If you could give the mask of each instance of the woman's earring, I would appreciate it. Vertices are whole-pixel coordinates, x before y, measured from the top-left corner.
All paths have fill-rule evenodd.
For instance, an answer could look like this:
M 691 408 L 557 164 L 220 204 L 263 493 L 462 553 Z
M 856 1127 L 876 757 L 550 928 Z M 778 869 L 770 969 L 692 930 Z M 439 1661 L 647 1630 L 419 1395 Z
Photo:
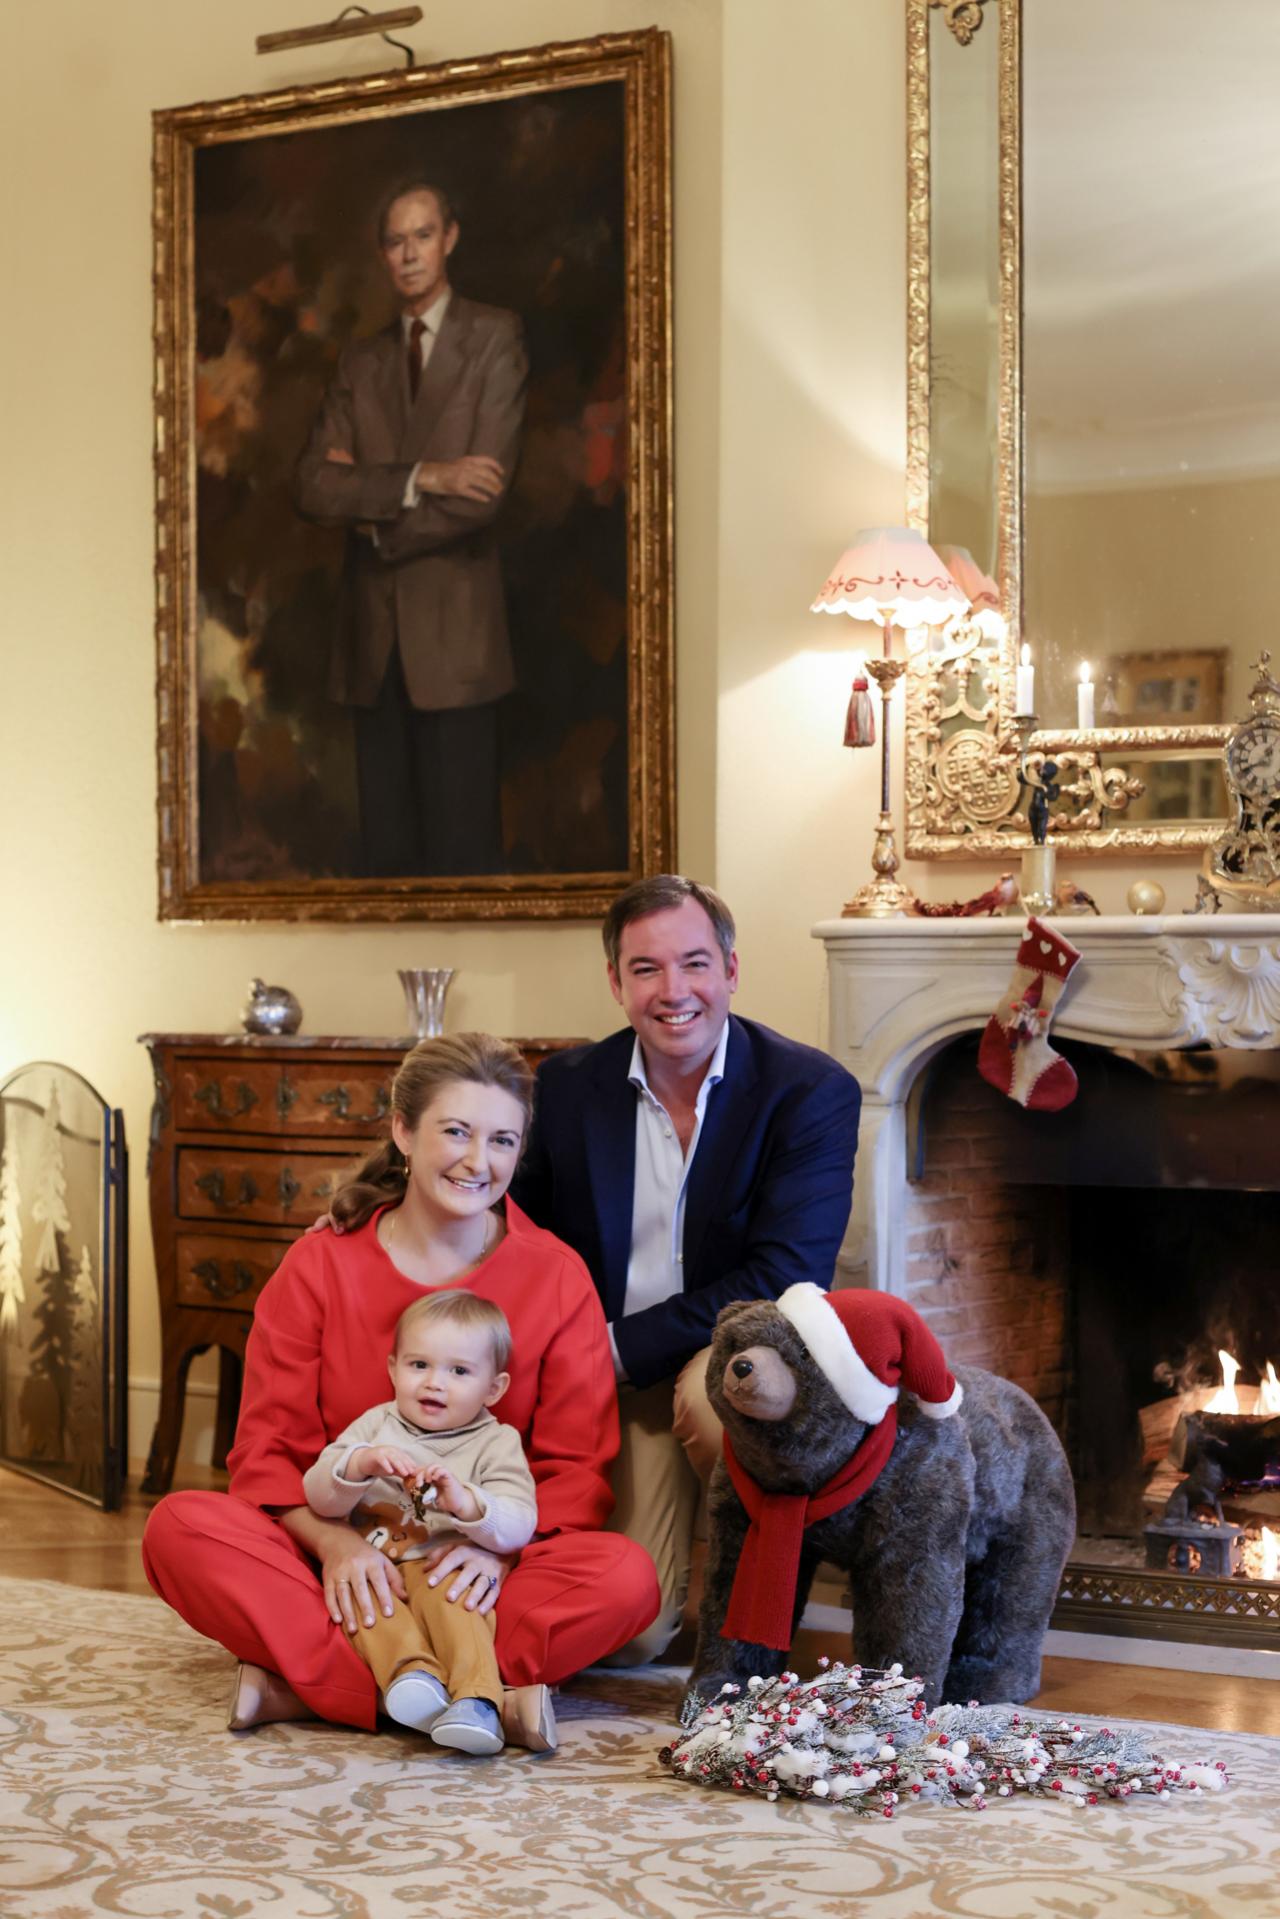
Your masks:
M 404 1164 L 402 1170 L 402 1175 L 407 1181 L 410 1176 L 411 1168 L 411 1162 L 408 1155 L 404 1155 Z

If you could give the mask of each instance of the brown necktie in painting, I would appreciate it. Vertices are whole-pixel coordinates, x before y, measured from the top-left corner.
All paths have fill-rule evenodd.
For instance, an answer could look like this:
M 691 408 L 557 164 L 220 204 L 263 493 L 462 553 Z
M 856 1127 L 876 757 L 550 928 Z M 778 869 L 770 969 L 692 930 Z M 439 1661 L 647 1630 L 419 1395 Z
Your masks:
M 407 353 L 409 387 L 412 400 L 416 400 L 422 371 L 422 357 L 421 344 L 423 336 L 427 329 L 422 318 L 415 318 L 410 326 Z

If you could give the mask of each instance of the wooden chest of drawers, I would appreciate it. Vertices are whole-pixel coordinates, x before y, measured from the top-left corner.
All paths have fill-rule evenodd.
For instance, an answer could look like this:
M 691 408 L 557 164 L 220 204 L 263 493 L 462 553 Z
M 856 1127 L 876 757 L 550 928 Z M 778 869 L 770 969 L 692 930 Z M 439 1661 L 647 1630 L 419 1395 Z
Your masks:
M 146 1034 L 156 1080 L 147 1170 L 162 1333 L 161 1405 L 142 1485 L 145 1492 L 166 1492 L 171 1484 L 180 1440 L 188 1370 L 193 1356 L 214 1346 L 219 1352 L 219 1380 L 213 1463 L 224 1466 L 238 1411 L 242 1364 L 255 1299 L 293 1239 L 326 1209 L 338 1183 L 386 1133 L 390 1080 L 410 1041 L 385 1039 Z M 534 1068 L 548 1053 L 579 1042 L 571 1040 L 516 1040 Z

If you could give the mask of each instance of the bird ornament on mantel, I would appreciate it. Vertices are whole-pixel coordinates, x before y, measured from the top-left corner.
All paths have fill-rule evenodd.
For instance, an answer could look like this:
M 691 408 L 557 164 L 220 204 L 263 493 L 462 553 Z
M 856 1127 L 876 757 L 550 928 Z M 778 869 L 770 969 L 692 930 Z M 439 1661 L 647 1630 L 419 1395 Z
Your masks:
M 1058 882 L 1055 891 L 1055 909 L 1058 913 L 1072 915 L 1100 915 L 1100 909 L 1092 895 L 1070 879 L 1064 879 Z

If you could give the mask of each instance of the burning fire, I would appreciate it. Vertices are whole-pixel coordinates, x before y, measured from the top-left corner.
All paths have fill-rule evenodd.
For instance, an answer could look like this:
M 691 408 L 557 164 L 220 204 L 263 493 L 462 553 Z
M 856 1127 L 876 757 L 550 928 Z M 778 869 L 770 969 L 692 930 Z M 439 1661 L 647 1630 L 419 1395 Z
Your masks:
M 1205 1404 L 1204 1412 L 1237 1415 L 1242 1411 L 1236 1387 L 1236 1381 L 1240 1368 L 1239 1362 L 1227 1352 L 1219 1350 L 1218 1356 L 1222 1370 L 1223 1383 Z M 1255 1414 L 1260 1417 L 1280 1413 L 1280 1383 L 1273 1363 L 1268 1361 L 1264 1377 L 1256 1392 Z
M 1218 1390 L 1208 1401 L 1203 1410 L 1210 1413 L 1239 1414 L 1240 1408 L 1235 1383 L 1240 1367 L 1235 1357 L 1220 1349 L 1218 1354 L 1223 1376 L 1223 1383 Z
M 1277 1376 L 1273 1363 L 1268 1361 L 1265 1375 L 1261 1383 L 1257 1408 L 1258 1413 L 1267 1415 L 1280 1413 L 1280 1380 Z
M 1264 1580 L 1280 1584 L 1280 1531 L 1264 1526 L 1260 1527 L 1250 1526 L 1242 1543 L 1240 1574 L 1246 1578 Z

